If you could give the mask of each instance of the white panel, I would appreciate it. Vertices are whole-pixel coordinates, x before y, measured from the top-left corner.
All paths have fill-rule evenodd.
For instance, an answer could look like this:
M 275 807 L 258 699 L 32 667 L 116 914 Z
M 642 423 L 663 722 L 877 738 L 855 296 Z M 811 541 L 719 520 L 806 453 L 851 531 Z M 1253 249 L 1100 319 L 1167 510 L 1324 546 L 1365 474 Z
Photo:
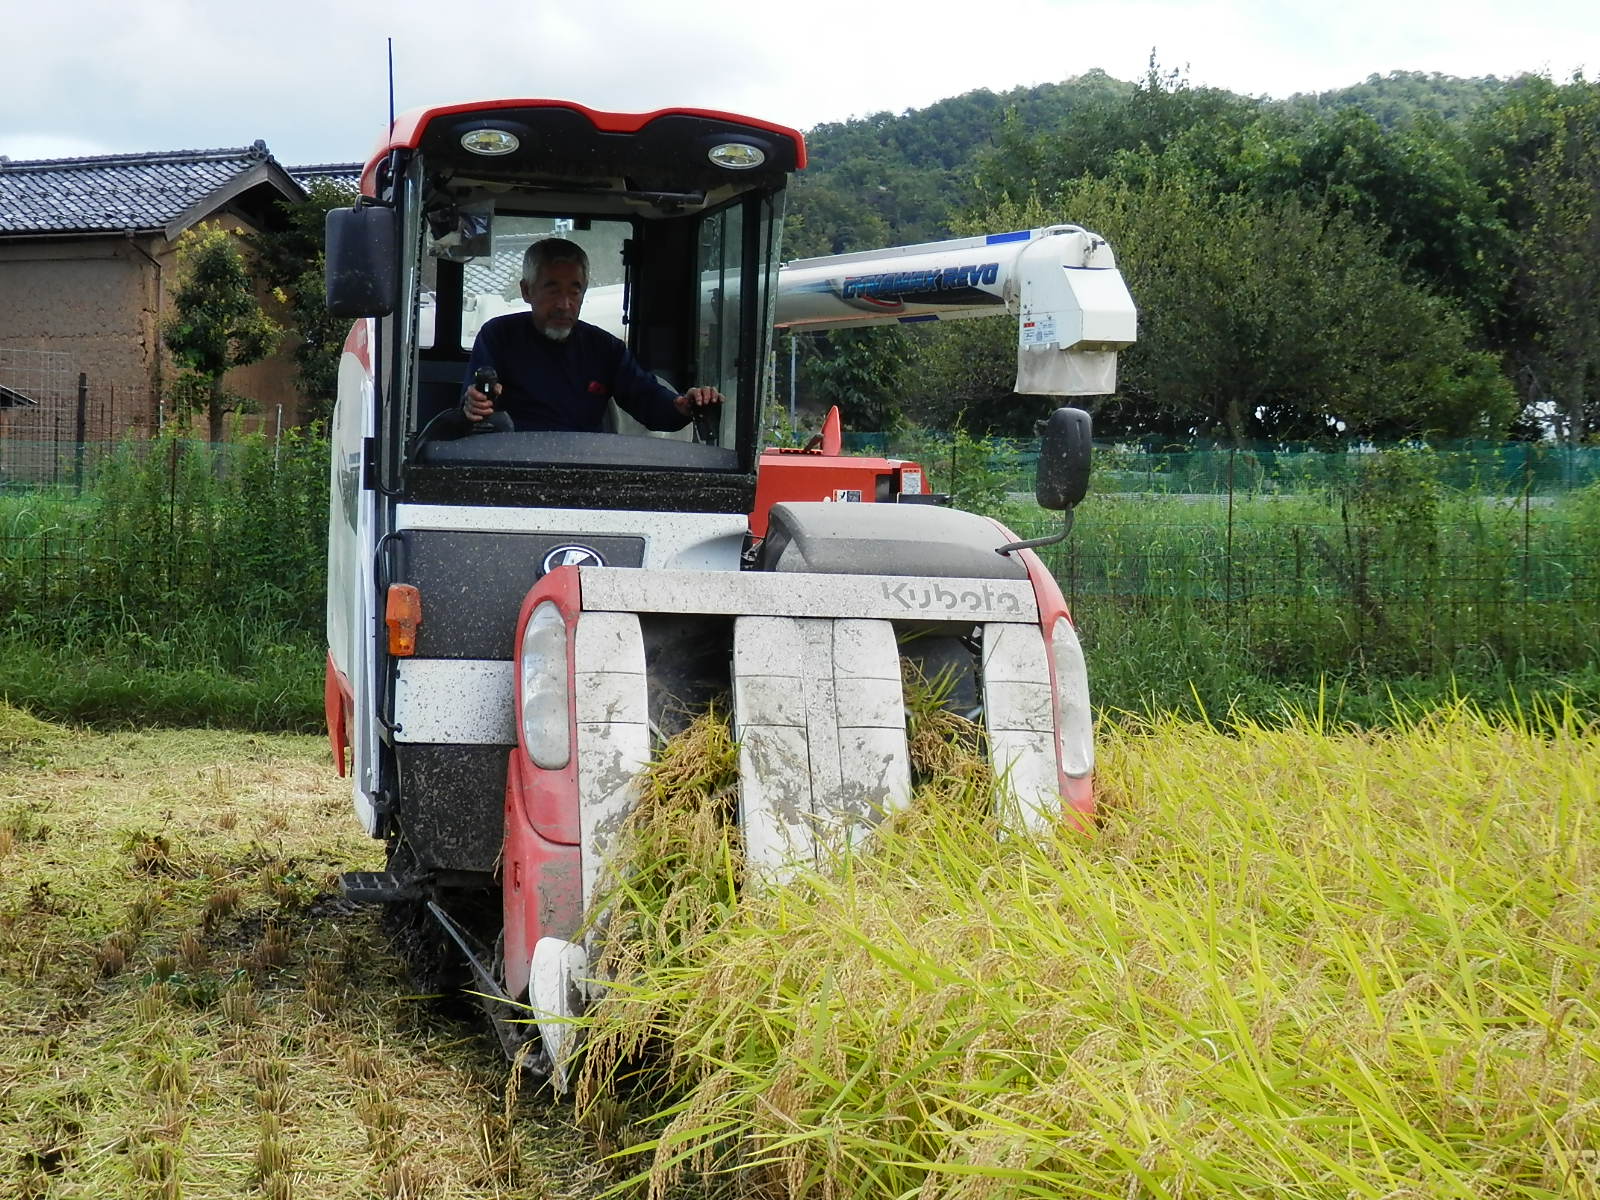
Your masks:
M 733 683 L 735 713 L 760 714 L 750 718 L 762 724 L 791 726 L 803 728 L 805 724 L 805 698 L 796 675 L 756 675 L 744 673 L 735 676 Z
M 840 726 L 868 727 L 873 726 L 895 728 L 905 732 L 905 715 L 902 683 L 899 678 L 890 679 L 837 677 L 837 686 L 841 703 L 839 717 Z
M 751 724 L 744 726 L 739 739 L 740 778 L 739 815 L 747 869 L 753 877 L 779 878 L 785 868 L 796 862 L 814 863 L 813 835 L 810 823 L 810 780 L 806 730 L 795 726 Z
M 574 646 L 576 719 L 580 722 L 616 721 L 645 724 L 649 721 L 643 645 L 638 619 L 626 613 L 585 613 L 578 618 Z
M 513 745 L 516 741 L 513 701 L 513 662 L 499 660 L 425 659 L 398 659 L 395 698 L 396 741 L 403 743 L 474 745 L 478 744 Z
M 531 964 L 529 999 L 551 1067 L 552 1082 L 557 1093 L 565 1093 L 567 1086 L 567 1066 L 576 1047 L 577 1030 L 572 1022 L 584 1012 L 588 957 L 583 946 L 557 938 L 543 937 L 535 943 Z
M 792 677 L 800 662 L 804 644 L 799 624 L 790 617 L 748 615 L 736 621 L 736 650 L 741 668 L 739 675 Z
M 910 778 L 898 650 L 892 625 L 885 621 L 742 617 L 735 622 L 735 733 L 741 748 L 741 818 L 748 864 L 755 875 L 779 880 L 797 865 L 811 866 L 853 842 L 886 812 L 903 806 L 910 797 Z
M 1039 830 L 1053 821 L 1061 806 L 1057 769 L 1054 704 L 1045 639 L 1037 626 L 988 624 L 983 631 L 983 683 L 984 717 L 989 740 L 992 766 L 998 776 L 1003 776 L 1010 801 L 1028 829 Z
M 838 694 L 834 679 L 832 644 L 833 621 L 807 619 L 798 621 L 804 643 L 802 667 L 807 731 L 811 771 L 813 828 L 826 823 L 842 785 L 838 738 Z
M 903 724 L 900 728 L 841 728 L 839 732 L 840 757 L 847 786 L 838 809 L 842 819 L 848 815 L 847 841 L 854 843 L 864 831 L 883 817 L 906 808 L 911 798 L 911 782 L 908 752 Z
M 581 855 L 585 908 L 591 905 L 601 890 L 601 877 L 627 817 L 638 799 L 638 777 L 650 761 L 649 728 L 643 724 L 611 722 L 607 723 L 579 723 L 576 728 L 578 748 L 578 783 L 580 803 Z
M 806 641 L 801 622 L 786 618 L 751 616 L 734 621 L 734 734 L 740 746 L 740 822 L 747 866 L 755 877 L 776 877 L 794 861 L 815 862 L 810 820 L 812 786 L 805 686 Z
M 829 826 L 843 831 L 844 840 L 851 842 L 887 813 L 904 807 L 910 799 L 910 775 L 899 650 L 892 625 L 886 621 L 844 620 L 827 623 L 833 634 L 832 657 L 836 691 L 837 750 L 839 765 L 838 791 L 818 798 L 818 817 Z
M 1049 683 L 1049 668 L 1042 631 L 1035 625 L 988 625 L 983 632 L 983 676 L 987 681 Z
M 992 728 L 1023 730 L 1050 734 L 1054 732 L 1054 716 L 1053 693 L 1048 683 L 1013 683 L 985 680 L 985 721 Z
M 705 572 L 581 567 L 582 606 L 587 610 L 737 615 L 762 614 L 778 617 L 899 619 L 1037 623 L 1037 607 L 1030 582 L 1019 580 L 981 580 L 762 572 L 731 572 L 709 579 Z
M 578 618 L 574 646 L 576 702 L 585 706 L 576 723 L 581 858 L 585 907 L 591 906 L 601 887 L 601 875 L 627 817 L 637 800 L 638 776 L 651 759 L 643 644 L 638 619 L 632 613 L 582 613 Z M 636 716 L 634 720 L 614 719 L 612 713 Z
M 990 729 L 989 734 L 992 762 L 997 775 L 1003 777 L 1003 789 L 1008 800 L 1018 809 L 1025 828 L 1036 832 L 1048 828 L 1062 811 L 1053 735 L 1024 731 Z

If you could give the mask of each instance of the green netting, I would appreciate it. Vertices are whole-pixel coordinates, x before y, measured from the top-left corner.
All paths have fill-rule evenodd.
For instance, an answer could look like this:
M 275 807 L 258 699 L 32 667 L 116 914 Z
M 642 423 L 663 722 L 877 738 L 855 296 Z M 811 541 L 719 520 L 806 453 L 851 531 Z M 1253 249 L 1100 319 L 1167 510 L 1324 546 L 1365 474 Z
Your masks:
M 1503 496 L 1556 496 L 1600 482 L 1600 448 L 1518 443 L 1467 443 L 1442 447 L 1361 446 L 1337 450 L 1256 446 L 1236 448 L 1174 446 L 1157 448 L 1123 444 L 1096 446 L 1093 488 L 1098 493 L 1213 494 L 1297 494 L 1336 490 L 1357 479 L 1370 463 L 1386 455 L 1403 454 L 1441 487 L 1458 492 Z M 904 433 L 854 433 L 843 436 L 847 452 L 919 459 L 951 490 L 959 490 L 961 474 L 1002 468 L 1020 491 L 1031 490 L 1037 439 L 960 440 L 945 434 L 916 431 Z

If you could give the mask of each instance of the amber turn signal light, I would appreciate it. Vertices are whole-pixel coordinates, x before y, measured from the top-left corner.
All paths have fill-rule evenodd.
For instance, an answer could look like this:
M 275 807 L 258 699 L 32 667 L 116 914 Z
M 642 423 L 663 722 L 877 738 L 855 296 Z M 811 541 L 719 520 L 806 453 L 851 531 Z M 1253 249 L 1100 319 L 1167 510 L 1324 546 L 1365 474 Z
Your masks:
M 417 632 L 422 620 L 420 593 L 416 586 L 405 584 L 391 584 L 387 590 L 385 620 L 388 632 L 388 653 L 395 657 L 406 657 L 415 655 Z

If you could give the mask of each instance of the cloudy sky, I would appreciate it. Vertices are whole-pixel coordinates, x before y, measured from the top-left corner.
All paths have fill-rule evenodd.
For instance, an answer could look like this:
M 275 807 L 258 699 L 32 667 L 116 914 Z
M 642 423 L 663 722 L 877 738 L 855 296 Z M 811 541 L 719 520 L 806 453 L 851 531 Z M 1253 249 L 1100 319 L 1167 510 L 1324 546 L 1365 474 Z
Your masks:
M 1589 0 L 1258 0 L 1004 0 L 956 4 L 938 0 L 808 0 L 784 5 L 765 0 L 460 0 L 419 5 L 409 0 L 281 0 L 249 7 L 225 0 L 0 0 L 6 80 L 0 98 L 0 153 L 13 159 L 245 145 L 260 137 L 286 165 L 366 159 L 387 113 L 386 38 L 393 38 L 397 108 L 503 96 L 553 96 L 620 111 L 675 105 L 721 108 L 799 127 L 887 110 L 900 111 L 977 88 L 997 90 L 1063 79 L 1097 67 L 1125 80 L 1140 78 L 1153 48 L 1163 67 L 1186 67 L 1191 82 L 1274 96 L 1339 87 L 1394 69 L 1505 76 L 1527 71 L 1600 73 L 1600 10 Z

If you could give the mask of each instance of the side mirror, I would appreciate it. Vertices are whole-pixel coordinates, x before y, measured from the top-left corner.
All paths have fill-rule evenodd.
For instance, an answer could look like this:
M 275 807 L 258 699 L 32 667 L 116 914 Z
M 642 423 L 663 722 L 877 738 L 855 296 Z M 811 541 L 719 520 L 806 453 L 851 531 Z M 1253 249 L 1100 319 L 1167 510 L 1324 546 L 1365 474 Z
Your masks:
M 346 318 L 381 317 L 393 313 L 397 286 L 397 236 L 395 210 L 372 204 L 328 211 L 326 219 L 325 266 L 326 307 L 331 316 Z
M 1041 426 L 1042 439 L 1037 469 L 1036 498 L 1042 508 L 1058 511 L 1070 511 L 1085 498 L 1091 469 L 1092 420 L 1089 413 L 1082 409 L 1063 407 L 1055 410 Z
M 1019 550 L 1036 548 L 1063 542 L 1070 532 L 1073 521 L 1073 510 L 1086 494 L 1090 473 L 1092 424 L 1090 414 L 1085 410 L 1061 406 L 1038 426 L 1042 437 L 1036 477 L 1036 500 L 1042 508 L 1064 512 L 1063 526 L 1060 532 L 1049 536 L 1006 544 L 997 548 L 997 554 L 1008 555 Z

